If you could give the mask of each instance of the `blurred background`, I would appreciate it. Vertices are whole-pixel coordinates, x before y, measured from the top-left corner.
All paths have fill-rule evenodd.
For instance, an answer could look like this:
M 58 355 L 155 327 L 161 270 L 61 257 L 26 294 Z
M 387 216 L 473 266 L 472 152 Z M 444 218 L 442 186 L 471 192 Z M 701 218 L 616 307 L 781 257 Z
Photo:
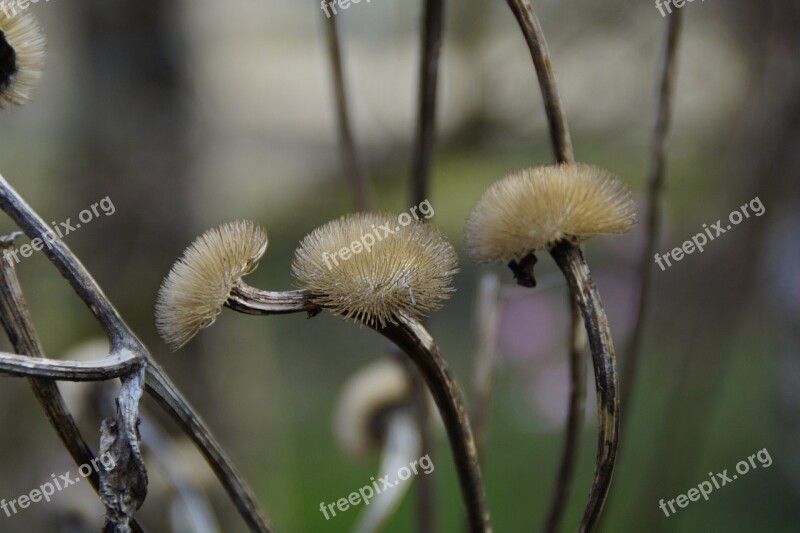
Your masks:
M 270 248 L 249 283 L 276 291 L 295 287 L 288 268 L 296 245 L 309 230 L 356 208 L 344 176 L 338 145 L 324 15 L 317 2 L 262 1 L 55 0 L 31 6 L 45 28 L 50 47 L 45 75 L 32 103 L 0 115 L 0 172 L 47 221 L 63 221 L 108 196 L 115 207 L 64 238 L 205 419 L 255 490 L 270 520 L 282 531 L 349 531 L 362 508 L 351 509 L 326 522 L 318 507 L 360 489 L 378 471 L 378 456 L 354 460 L 338 448 L 331 429 L 334 404 L 348 376 L 391 350 L 377 334 L 325 313 L 309 321 L 302 315 L 259 318 L 224 311 L 216 323 L 177 353 L 170 353 L 153 326 L 153 305 L 162 279 L 193 237 L 222 222 L 247 217 L 269 228 Z M 603 528 L 608 532 L 797 531 L 800 524 L 800 334 L 800 217 L 797 178 L 800 173 L 800 6 L 791 0 L 711 0 L 686 4 L 664 196 L 665 222 L 657 249 L 663 254 L 757 196 L 766 210 L 665 271 L 656 270 L 639 375 Z M 462 226 L 471 208 L 489 183 L 516 169 L 552 161 L 545 117 L 530 55 L 505 1 L 449 1 L 441 66 L 440 103 L 429 200 L 436 214 L 430 219 L 453 243 L 462 259 L 454 296 L 428 323 L 466 393 L 470 388 L 476 332 L 475 295 L 479 276 L 494 270 L 503 284 L 484 474 L 496 531 L 531 531 L 544 521 L 562 446 L 568 391 L 566 286 L 549 258 L 541 256 L 536 290 L 516 289 L 508 268 L 474 266 L 463 252 Z M 650 2 L 534 1 L 549 46 L 578 159 L 618 173 L 641 200 L 667 21 Z M 380 209 L 409 210 L 408 185 L 415 115 L 421 3 L 372 0 L 337 14 L 356 139 Z M 246 529 L 208 468 L 154 403 L 144 400 L 151 492 L 138 517 L 149 531 L 198 531 L 172 504 L 176 476 L 190 486 L 187 510 L 227 533 Z M 3 379 L 0 396 L 0 497 L 10 500 L 75 467 L 47 424 L 25 380 Z M 99 357 L 105 349 L 90 314 L 40 252 L 17 266 L 46 352 L 53 357 Z M 636 266 L 642 231 L 596 239 L 585 246 L 623 359 L 635 316 Z M 103 508 L 85 481 L 0 522 L 2 532 L 100 530 Z M 451 456 L 443 433 L 428 451 L 435 467 L 438 531 L 461 531 L 463 514 Z M 657 506 L 766 447 L 774 464 L 760 468 L 667 518 Z M 88 439 L 95 445 L 99 418 L 113 413 L 110 385 L 63 385 Z M 595 463 L 594 398 L 590 395 L 575 484 L 563 531 L 573 530 L 580 517 Z M 417 483 L 385 531 L 413 531 Z M 3 216 L 1 231 L 15 229 Z

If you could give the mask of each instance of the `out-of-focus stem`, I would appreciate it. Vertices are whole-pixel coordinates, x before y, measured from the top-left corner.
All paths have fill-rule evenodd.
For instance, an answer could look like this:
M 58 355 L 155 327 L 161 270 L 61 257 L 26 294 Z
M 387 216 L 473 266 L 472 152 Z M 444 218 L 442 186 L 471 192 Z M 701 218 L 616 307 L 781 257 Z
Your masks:
M 627 352 L 622 362 L 621 376 L 622 384 L 622 416 L 626 417 L 634 392 L 635 380 L 640 356 L 643 332 L 646 322 L 650 292 L 651 278 L 654 266 L 653 259 L 661 227 L 661 198 L 665 173 L 666 145 L 671 121 L 672 99 L 676 77 L 678 44 L 682 25 L 682 10 L 676 10 L 668 18 L 668 28 L 661 72 L 655 125 L 648 167 L 647 190 L 645 209 L 647 216 L 644 241 L 638 266 L 638 299 L 633 330 Z

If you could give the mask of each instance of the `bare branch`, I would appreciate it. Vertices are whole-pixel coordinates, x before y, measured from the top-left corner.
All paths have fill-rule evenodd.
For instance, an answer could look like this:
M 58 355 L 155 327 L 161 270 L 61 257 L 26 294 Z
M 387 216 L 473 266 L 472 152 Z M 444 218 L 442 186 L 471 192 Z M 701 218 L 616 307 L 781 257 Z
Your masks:
M 548 119 L 552 144 L 557 163 L 570 163 L 574 162 L 573 150 L 566 117 L 558 90 L 550 59 L 549 51 L 539 22 L 530 4 L 525 0 L 506 0 L 509 6 L 517 20 L 527 43 L 533 60 L 544 102 L 545 111 Z
M 130 352 L 125 351 L 114 353 L 100 361 L 68 361 L 45 359 L 23 355 L 11 354 L 0 352 L 0 374 L 12 376 L 78 382 L 105 381 L 125 376 L 130 374 L 143 365 L 142 361 Z
M 345 173 L 351 186 L 359 211 L 370 211 L 373 207 L 373 202 L 371 197 L 369 183 L 357 150 L 352 129 L 346 86 L 344 78 L 343 65 L 339 35 L 335 16 L 328 16 L 326 26 L 327 30 L 329 59 L 332 71 L 336 101 L 336 110 L 340 144 Z
M 665 173 L 666 145 L 671 122 L 672 98 L 676 77 L 678 48 L 682 24 L 682 10 L 676 10 L 668 18 L 668 26 L 659 87 L 656 117 L 648 168 L 646 204 L 644 210 L 647 214 L 644 240 L 638 266 L 638 298 L 634 325 L 627 355 L 623 360 L 621 376 L 623 393 L 622 408 L 623 418 L 627 414 L 634 391 L 635 379 L 640 357 L 642 337 L 648 313 L 648 306 L 652 273 L 654 268 L 653 259 L 661 227 L 661 196 Z

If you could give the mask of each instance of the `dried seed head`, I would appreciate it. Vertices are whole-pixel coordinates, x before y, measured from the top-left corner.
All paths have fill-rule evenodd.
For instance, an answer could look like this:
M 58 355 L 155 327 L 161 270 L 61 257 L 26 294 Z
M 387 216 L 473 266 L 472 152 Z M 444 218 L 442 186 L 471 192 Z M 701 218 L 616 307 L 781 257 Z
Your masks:
M 399 223 L 398 216 L 390 213 L 379 212 L 347 215 L 321 226 L 305 237 L 296 251 L 291 270 L 300 285 L 315 295 L 314 302 L 336 313 L 369 325 L 393 323 L 400 312 L 416 318 L 439 308 L 441 300 L 449 296 L 452 277 L 457 271 L 457 257 L 453 248 L 435 228 L 423 221 L 413 221 L 404 226 Z
M 210 229 L 194 241 L 175 264 L 159 290 L 155 313 L 157 330 L 174 351 L 181 347 L 202 329 L 212 325 L 233 289 L 241 277 L 253 271 L 268 245 L 267 230 L 249 221 L 235 221 Z
M 399 362 L 394 359 L 381 359 L 361 369 L 349 378 L 343 388 L 334 411 L 333 424 L 334 435 L 341 448 L 350 455 L 362 456 L 376 449 L 381 443 L 384 437 L 389 414 L 396 409 L 408 404 L 411 387 L 407 372 Z
M 4 109 L 10 105 L 21 105 L 30 99 L 32 91 L 38 84 L 41 78 L 46 54 L 46 41 L 43 30 L 31 13 L 21 13 L 10 17 L 0 10 L 0 109 Z
M 629 189 L 613 174 L 594 166 L 582 164 L 564 164 L 555 166 L 533 167 L 516 172 L 492 184 L 474 207 L 466 223 L 465 238 L 468 254 L 475 262 L 518 261 L 535 250 L 552 246 L 556 242 L 563 239 L 578 241 L 595 234 L 626 232 L 636 223 L 637 209 Z

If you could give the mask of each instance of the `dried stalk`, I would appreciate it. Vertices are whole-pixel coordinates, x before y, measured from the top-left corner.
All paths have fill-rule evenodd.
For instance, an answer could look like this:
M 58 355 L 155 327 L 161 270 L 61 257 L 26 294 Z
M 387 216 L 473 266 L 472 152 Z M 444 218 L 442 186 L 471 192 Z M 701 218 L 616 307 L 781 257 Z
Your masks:
M 568 413 L 564 443 L 554 490 L 552 494 L 548 513 L 543 531 L 547 533 L 554 533 L 558 530 L 562 520 L 570 494 L 574 477 L 578 452 L 578 445 L 585 416 L 586 392 L 586 363 L 583 351 L 585 335 L 581 322 L 580 308 L 575 299 L 570 297 L 571 326 L 569 334 L 570 352 L 569 366 L 570 370 L 570 389 Z
M 372 201 L 369 184 L 355 144 L 344 77 L 340 42 L 337 24 L 335 16 L 329 16 L 326 25 L 327 31 L 329 59 L 332 71 L 335 94 L 337 122 L 342 159 L 346 176 L 349 182 L 359 210 L 368 211 L 372 209 Z
M 668 17 L 668 27 L 660 79 L 654 131 L 648 167 L 647 190 L 645 209 L 647 216 L 645 235 L 638 266 L 638 299 L 633 330 L 626 357 L 623 359 L 621 373 L 623 397 L 622 402 L 622 416 L 626 417 L 634 392 L 635 381 L 641 350 L 642 336 L 647 317 L 652 273 L 654 268 L 653 259 L 661 227 L 661 198 L 665 173 L 666 145 L 671 123 L 672 101 L 676 77 L 678 48 L 682 24 L 682 11 L 678 9 Z
M 545 110 L 548 120 L 552 145 L 558 163 L 574 162 L 573 150 L 566 117 L 559 94 L 555 77 L 552 70 L 549 52 L 543 32 L 530 4 L 525 0 L 507 0 L 508 5 L 519 23 L 533 60 L 543 98 Z
M 478 289 L 476 308 L 476 354 L 474 360 L 471 418 L 478 452 L 482 465 L 486 448 L 487 434 L 487 422 L 492 383 L 497 338 L 498 316 L 499 280 L 496 274 L 490 272 L 481 278 Z
M 428 199 L 431 167 L 431 158 L 435 136 L 438 80 L 444 21 L 444 0 L 424 0 L 421 27 L 421 31 L 417 118 L 415 131 L 411 165 L 410 194 L 411 205 L 418 205 Z M 419 488 L 417 494 L 418 530 L 422 533 L 430 533 L 436 530 L 436 494 L 433 476 L 425 476 L 418 480 Z M 411 371 L 414 384 L 414 404 L 423 450 L 433 449 L 435 444 L 428 403 L 419 373 Z
M 92 380 L 101 378 L 108 363 L 113 368 L 120 364 L 116 359 L 129 357 L 137 360 L 128 370 L 128 376 L 146 366 L 146 388 L 189 435 L 195 444 L 211 465 L 233 502 L 252 531 L 265 532 L 272 531 L 270 524 L 257 505 L 255 497 L 243 481 L 204 423 L 138 339 L 128 327 L 83 265 L 60 239 L 53 238 L 42 251 L 67 280 L 103 328 L 110 342 L 112 355 L 101 363 L 68 363 L 0 354 L 0 371 L 5 367 L 10 372 L 27 377 L 43 377 L 53 379 Z M 31 239 L 52 234 L 49 227 L 25 202 L 4 178 L 0 175 L 0 207 Z M 138 439 L 127 424 L 122 427 L 129 442 L 138 444 Z M 119 376 L 127 375 L 122 371 Z M 127 403 L 121 406 L 127 408 Z
M 570 337 L 568 342 L 570 373 L 570 390 L 567 425 L 563 449 L 555 485 L 543 531 L 547 533 L 553 533 L 558 530 L 565 510 L 573 481 L 585 408 L 586 388 L 584 376 L 585 370 L 582 353 L 585 342 L 580 325 L 581 319 L 574 293 L 570 297 Z M 534 64 L 548 122 L 552 147 L 555 159 L 559 163 L 573 163 L 575 159 L 565 111 L 562 104 L 551 62 L 546 40 L 539 22 L 530 4 L 525 0 L 506 0 L 518 22 L 527 44 Z
M 475 533 L 492 531 L 475 444 L 458 387 L 431 336 L 418 321 L 401 315 L 396 317 L 398 322 L 384 327 L 370 326 L 400 347 L 413 362 L 424 378 L 434 398 L 447 431 L 459 478 L 463 500 L 466 508 L 470 531 Z M 313 308 L 308 303 L 312 295 L 304 290 L 281 293 L 258 290 L 240 280 L 226 306 L 232 309 L 250 314 L 270 315 L 304 311 L 313 314 L 320 311 L 320 307 Z
M 28 309 L 13 263 L 3 260 L 0 264 L 0 320 L 7 335 L 18 353 L 29 354 L 35 358 L 44 358 L 44 352 Z M 59 391 L 58 386 L 51 380 L 28 378 L 31 387 L 48 420 L 77 466 L 92 464 L 96 457 L 81 434 Z M 87 480 L 95 491 L 101 494 L 101 483 L 99 474 L 93 468 Z M 4 250 L 14 246 L 14 235 L 6 238 L 0 238 L 0 249 Z M 131 525 L 133 531 L 142 532 L 141 527 L 134 521 Z M 139 361 L 129 356 L 130 361 L 138 365 Z M 126 368 L 126 373 L 132 371 Z
M 582 533 L 594 531 L 602 511 L 612 479 L 618 444 L 619 424 L 619 401 L 614 348 L 606 315 L 596 288 L 580 248 L 567 241 L 561 241 L 551 249 L 551 254 L 566 278 L 572 293 L 576 297 L 584 322 L 593 359 L 597 396 L 598 424 L 598 450 L 594 478 L 588 501 L 578 531 Z

